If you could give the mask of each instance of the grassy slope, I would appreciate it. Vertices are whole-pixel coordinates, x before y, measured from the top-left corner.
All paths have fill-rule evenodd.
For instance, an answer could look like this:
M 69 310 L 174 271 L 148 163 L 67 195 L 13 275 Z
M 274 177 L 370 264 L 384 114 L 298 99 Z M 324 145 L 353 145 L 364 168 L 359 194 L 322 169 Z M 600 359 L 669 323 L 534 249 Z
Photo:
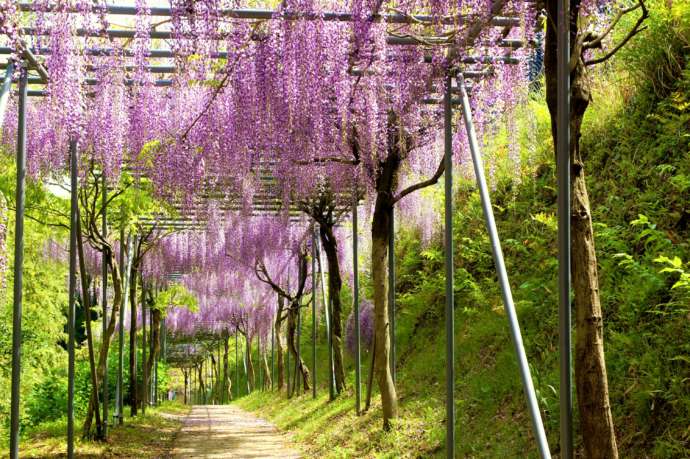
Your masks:
M 85 441 L 77 436 L 76 455 L 81 458 L 133 458 L 154 458 L 163 457 L 171 448 L 174 437 L 180 428 L 183 415 L 189 411 L 189 407 L 166 402 L 163 406 L 148 409 L 146 415 L 133 418 L 126 418 L 124 426 L 111 427 L 107 443 Z M 28 458 L 66 457 L 66 419 L 44 424 L 25 432 L 20 443 L 21 456 Z M 8 457 L 7 444 L 3 443 L 0 453 L 2 457 Z M 77 419 L 77 426 L 82 423 Z
M 671 289 L 676 277 L 659 273 L 661 266 L 653 261 L 661 254 L 689 260 L 690 212 L 687 207 L 690 197 L 690 70 L 682 74 L 676 69 L 668 87 L 653 92 L 650 86 L 633 86 L 627 81 L 608 80 L 595 88 L 595 100 L 586 120 L 583 144 L 594 217 L 606 330 L 606 346 L 611 394 L 622 457 L 690 457 L 690 325 L 687 294 Z M 398 376 L 402 418 L 393 433 L 381 433 L 377 403 L 365 417 L 354 417 L 352 393 L 330 404 L 323 393 L 315 402 L 307 396 L 291 402 L 276 394 L 254 394 L 239 401 L 241 406 L 261 412 L 283 428 L 292 430 L 310 457 L 431 457 L 443 455 L 444 421 L 443 267 L 440 243 L 423 249 L 412 234 L 401 234 L 397 244 L 399 291 L 398 345 L 400 360 Z M 461 457 L 536 457 L 505 318 L 494 277 L 490 253 L 477 198 L 470 184 L 462 183 L 457 197 L 456 246 L 457 451 Z M 555 182 L 545 108 L 535 102 L 538 148 L 527 163 L 527 175 L 520 184 L 499 181 L 493 196 L 498 223 L 535 384 L 552 448 L 558 449 L 558 388 L 556 274 Z M 623 64 L 641 67 L 654 59 L 653 40 L 668 33 L 668 23 L 656 18 L 649 33 L 651 38 L 625 57 Z M 686 2 L 679 2 L 677 8 L 688 10 Z M 682 69 L 684 56 L 676 56 Z

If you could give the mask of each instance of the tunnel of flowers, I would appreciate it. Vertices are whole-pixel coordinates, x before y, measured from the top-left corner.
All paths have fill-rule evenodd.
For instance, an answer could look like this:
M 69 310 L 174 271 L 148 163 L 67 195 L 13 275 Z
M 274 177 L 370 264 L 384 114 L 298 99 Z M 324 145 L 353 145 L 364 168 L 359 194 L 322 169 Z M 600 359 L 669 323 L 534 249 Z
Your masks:
M 65 228 L 69 237 L 54 240 L 46 249 L 52 258 L 69 260 L 68 372 L 67 453 L 73 458 L 76 427 L 74 419 L 75 307 L 96 312 L 83 315 L 90 370 L 90 396 L 83 431 L 98 438 L 107 438 L 111 426 L 125 422 L 125 396 L 135 413 L 169 396 L 158 385 L 158 362 L 179 369 L 184 378 L 183 400 L 190 404 L 226 403 L 254 391 L 284 391 L 287 398 L 326 391 L 332 399 L 346 395 L 345 355 L 354 359 L 355 377 L 351 408 L 359 415 L 380 394 L 380 419 L 386 430 L 397 416 L 395 235 L 399 226 L 416 227 L 424 240 L 440 227 L 445 235 L 445 320 L 446 348 L 438 358 L 446 362 L 446 412 L 448 457 L 453 457 L 456 407 L 453 392 L 455 376 L 453 280 L 453 173 L 476 180 L 514 349 L 535 442 L 542 458 L 550 455 L 491 205 L 492 174 L 497 164 L 520 168 L 517 116 L 543 64 L 544 6 L 530 0 L 459 1 L 293 0 L 262 4 L 237 0 L 187 0 L 115 2 L 83 0 L 1 0 L 0 5 L 0 67 L 4 75 L 0 106 L 3 148 L 16 154 L 17 182 L 15 198 L 13 364 L 10 455 L 19 457 L 23 222 L 29 218 Z M 507 132 L 509 147 L 484 164 L 481 138 L 500 129 Z M 567 449 L 572 414 L 567 395 L 562 401 L 561 449 Z M 569 301 L 568 249 L 561 253 L 563 309 Z M 40 183 L 50 199 L 65 204 L 40 207 L 30 185 Z M 559 129 L 559 162 L 568 165 L 568 128 Z M 445 189 L 445 204 L 441 209 L 429 200 L 429 188 Z M 568 174 L 561 171 L 559 198 L 568 207 Z M 603 14 L 598 2 L 582 2 L 582 14 Z M 114 393 L 101 383 L 109 371 L 118 375 Z M 559 111 L 567 124 L 568 97 L 559 97 Z M 560 18 L 558 33 L 567 49 L 567 24 Z M 559 91 L 568 85 L 565 70 L 558 82 Z M 367 295 L 362 294 L 360 276 L 367 277 Z M 564 337 L 562 352 L 569 356 L 569 337 Z M 567 239 L 568 218 L 559 222 Z M 317 357 L 317 342 L 328 350 Z M 568 356 L 563 377 L 570 379 Z M 327 381 L 316 380 L 326 367 Z

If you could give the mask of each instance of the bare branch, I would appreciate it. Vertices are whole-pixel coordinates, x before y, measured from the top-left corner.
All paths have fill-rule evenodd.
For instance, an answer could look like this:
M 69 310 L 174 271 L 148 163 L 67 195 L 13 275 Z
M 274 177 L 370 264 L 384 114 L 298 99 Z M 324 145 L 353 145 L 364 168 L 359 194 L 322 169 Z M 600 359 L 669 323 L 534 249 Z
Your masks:
M 397 196 L 393 198 L 393 203 L 396 203 L 402 199 L 403 197 L 416 191 L 427 187 L 436 184 L 445 171 L 445 158 L 442 158 L 440 162 L 436 171 L 432 177 L 424 181 L 412 185 L 400 192 Z
M 646 26 L 642 26 L 643 22 L 648 18 L 649 14 L 643 0 L 640 0 L 639 6 L 641 7 L 642 13 L 633 27 L 624 38 L 621 42 L 605 54 L 603 56 L 586 61 L 584 65 L 589 66 L 601 63 L 607 60 L 617 53 L 620 49 L 628 43 L 633 37 L 647 28 Z

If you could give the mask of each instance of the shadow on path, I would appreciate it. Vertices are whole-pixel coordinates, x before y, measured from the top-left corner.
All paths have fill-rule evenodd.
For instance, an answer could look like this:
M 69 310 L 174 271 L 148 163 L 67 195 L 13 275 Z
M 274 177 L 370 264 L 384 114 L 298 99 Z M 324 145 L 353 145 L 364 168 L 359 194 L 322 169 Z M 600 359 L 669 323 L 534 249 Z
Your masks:
M 198 405 L 193 407 L 189 415 L 185 418 L 182 429 L 178 433 L 172 453 L 172 457 L 179 458 L 274 458 L 297 459 L 301 457 L 298 452 L 287 447 L 287 442 L 284 435 L 268 422 L 258 418 L 234 406 L 226 405 Z

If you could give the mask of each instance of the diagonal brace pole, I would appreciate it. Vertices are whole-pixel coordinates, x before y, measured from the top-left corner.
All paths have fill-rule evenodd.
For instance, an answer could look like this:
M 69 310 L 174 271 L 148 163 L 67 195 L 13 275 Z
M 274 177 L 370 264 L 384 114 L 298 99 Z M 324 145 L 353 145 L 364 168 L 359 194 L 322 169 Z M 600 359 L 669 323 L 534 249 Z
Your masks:
M 520 373 L 534 432 L 542 459 L 551 457 L 546 437 L 523 343 L 506 268 L 498 234 L 485 176 L 483 162 L 473 122 L 471 108 L 463 77 L 461 75 L 458 79 L 461 95 L 463 117 L 469 142 L 474 168 L 485 220 L 491 243 L 493 255 L 506 313 L 508 317 L 510 329 L 518 363 Z

